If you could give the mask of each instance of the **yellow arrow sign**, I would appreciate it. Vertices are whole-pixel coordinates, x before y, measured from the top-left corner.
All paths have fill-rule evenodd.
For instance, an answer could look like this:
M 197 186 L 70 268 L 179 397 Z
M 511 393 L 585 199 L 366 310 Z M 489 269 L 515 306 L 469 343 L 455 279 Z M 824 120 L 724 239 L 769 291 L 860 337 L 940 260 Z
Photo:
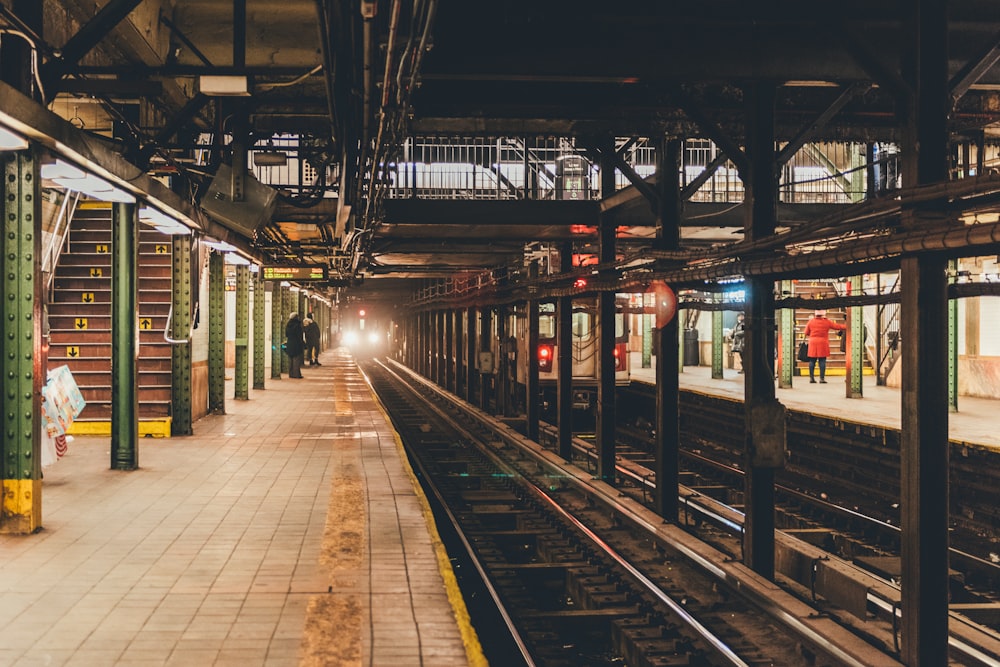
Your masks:
M 169 247 L 166 245 L 156 245 L 155 248 L 155 253 L 160 254 L 165 254 L 169 252 Z
M 90 270 L 90 276 L 93 277 L 100 277 L 104 274 L 102 268 L 94 267 L 93 266 Z
M 96 244 L 96 252 L 99 254 L 107 254 L 109 251 L 109 246 L 106 244 Z
M 82 295 L 82 302 L 86 303 L 90 303 L 94 302 L 94 293 L 88 292 L 83 292 Z
M 76 318 L 75 323 L 75 328 L 82 330 L 88 328 L 88 322 L 87 318 Z
M 73 358 L 79 356 L 79 346 L 67 346 L 66 356 Z
M 142 318 L 139 323 L 141 329 L 147 330 L 151 328 L 152 324 L 150 319 L 146 318 Z

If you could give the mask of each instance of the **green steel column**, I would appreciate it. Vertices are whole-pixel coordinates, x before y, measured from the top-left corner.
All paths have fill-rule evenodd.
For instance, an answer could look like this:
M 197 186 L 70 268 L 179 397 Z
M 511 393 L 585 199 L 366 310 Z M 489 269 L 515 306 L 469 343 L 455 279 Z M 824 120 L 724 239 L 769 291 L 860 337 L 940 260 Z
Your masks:
M 244 400 L 249 399 L 249 293 L 250 273 L 248 265 L 236 265 L 235 342 L 234 398 Z
M 848 379 L 846 389 L 846 398 L 863 398 L 864 326 L 864 313 L 863 306 L 850 306 L 849 310 L 849 329 L 847 333 L 847 347 Z M 855 295 L 861 294 L 863 289 L 862 275 L 850 277 L 851 293 Z
M 648 313 L 643 313 L 642 318 L 642 353 L 641 368 L 652 368 L 652 350 L 653 338 L 652 333 L 653 315 Z
M 278 330 L 279 349 L 281 344 L 285 339 L 285 327 L 292 309 L 292 294 L 288 286 L 282 285 L 280 289 L 281 297 L 281 316 Z M 282 352 L 281 356 L 280 369 L 281 373 L 287 374 L 289 371 L 289 360 L 288 355 Z
M 281 375 L 283 353 L 281 349 L 281 343 L 283 339 L 282 304 L 282 291 L 278 281 L 270 281 L 271 301 L 271 379 L 280 379 Z
M 678 339 L 678 346 L 677 350 L 678 354 L 678 373 L 684 373 L 684 334 L 686 330 L 683 326 L 684 317 L 680 322 L 681 327 Z M 679 308 L 679 303 L 676 317 L 682 318 L 682 314 Z
M 265 389 L 266 340 L 265 319 L 265 313 L 266 299 L 263 279 L 259 271 L 254 274 L 252 282 L 253 298 L 253 389 Z
M 0 310 L 3 330 L 2 361 L 3 392 L 0 396 L 3 418 L 2 457 L 3 474 L 2 487 L 3 496 L 0 532 L 11 534 L 30 534 L 41 528 L 41 469 L 40 465 L 41 403 L 40 396 L 45 370 L 41 351 L 41 305 L 40 256 L 41 220 L 37 156 L 33 150 L 4 154 L 3 212 L 2 257 L 4 292 Z
M 189 234 L 172 236 L 172 310 L 170 338 L 180 341 L 171 346 L 171 371 L 172 375 L 171 396 L 171 435 L 192 435 L 192 344 L 191 340 L 192 318 L 192 265 L 191 252 L 192 238 Z
M 136 205 L 131 203 L 114 203 L 112 207 L 111 270 L 112 313 L 111 332 L 112 359 L 111 410 L 111 469 L 132 470 L 138 468 L 138 326 L 137 321 L 138 225 Z
M 208 379 L 209 413 L 225 414 L 225 344 L 224 340 L 225 330 L 225 273 L 224 254 L 212 251 L 209 261 L 209 340 Z
M 780 334 L 778 343 L 780 372 L 779 373 L 779 388 L 792 388 L 795 365 L 796 342 L 795 337 L 795 310 L 791 308 L 780 309 Z M 780 282 L 782 295 L 787 296 L 791 295 L 792 283 L 789 279 Z
M 304 319 L 308 313 L 308 300 L 306 296 L 305 292 L 300 289 L 298 293 L 298 305 L 297 309 L 296 309 L 300 316 L 300 319 Z
M 724 346 L 723 325 L 723 312 L 719 310 L 714 310 L 712 314 L 712 379 L 723 379 L 723 350 Z M 712 299 L 717 303 L 721 303 L 722 299 L 721 295 L 715 294 Z
M 951 412 L 958 412 L 958 325 L 959 321 L 958 312 L 958 299 L 948 299 L 948 344 L 947 348 L 948 362 L 948 405 Z M 948 264 L 949 283 L 955 283 L 957 279 L 958 264 L 957 260 L 951 260 Z

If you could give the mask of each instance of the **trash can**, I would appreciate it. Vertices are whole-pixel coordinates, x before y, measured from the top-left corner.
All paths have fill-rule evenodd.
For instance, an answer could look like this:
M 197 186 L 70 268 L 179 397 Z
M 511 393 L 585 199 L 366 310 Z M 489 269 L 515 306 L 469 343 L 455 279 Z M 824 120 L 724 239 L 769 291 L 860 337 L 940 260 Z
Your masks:
M 698 329 L 688 329 L 684 331 L 684 342 L 683 365 L 700 365 L 700 353 L 698 333 Z

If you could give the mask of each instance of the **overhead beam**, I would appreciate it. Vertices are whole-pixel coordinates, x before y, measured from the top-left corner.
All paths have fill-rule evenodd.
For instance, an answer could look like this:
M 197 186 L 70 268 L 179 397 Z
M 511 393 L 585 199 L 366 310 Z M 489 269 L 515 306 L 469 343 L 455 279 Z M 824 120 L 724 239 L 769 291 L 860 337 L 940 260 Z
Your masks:
M 841 93 L 824 111 L 820 113 L 814 121 L 805 127 L 778 152 L 776 162 L 779 167 L 784 164 L 793 157 L 795 153 L 811 139 L 817 131 L 825 127 L 840 110 L 856 97 L 866 92 L 872 88 L 872 83 L 855 83 L 844 89 Z
M 741 174 L 747 173 L 749 168 L 749 161 L 741 146 L 735 141 L 713 120 L 709 118 L 703 107 L 688 94 L 678 88 L 673 92 L 681 108 L 702 130 L 729 158 Z
M 42 77 L 45 82 L 49 97 L 54 97 L 59 82 L 69 69 L 77 63 L 87 54 L 116 26 L 124 20 L 143 0 L 110 0 L 60 49 L 61 57 L 45 65 L 42 69 Z
M 383 204 L 385 221 L 392 223 L 409 224 L 428 224 L 495 225 L 512 226 L 578 224 L 596 220 L 599 204 L 594 201 L 486 201 L 423 200 L 401 199 L 386 199 Z
M 841 23 L 837 32 L 844 41 L 850 54 L 863 69 L 881 86 L 890 91 L 897 100 L 907 100 L 912 93 L 909 84 L 902 78 L 901 74 L 888 67 L 883 60 L 857 33 L 853 28 L 845 23 Z
M 949 83 L 952 105 L 967 92 L 971 86 L 978 82 L 986 72 L 990 70 L 1000 59 L 1000 33 L 997 33 L 992 39 L 985 51 L 978 57 L 970 61 L 958 72 L 952 78 Z

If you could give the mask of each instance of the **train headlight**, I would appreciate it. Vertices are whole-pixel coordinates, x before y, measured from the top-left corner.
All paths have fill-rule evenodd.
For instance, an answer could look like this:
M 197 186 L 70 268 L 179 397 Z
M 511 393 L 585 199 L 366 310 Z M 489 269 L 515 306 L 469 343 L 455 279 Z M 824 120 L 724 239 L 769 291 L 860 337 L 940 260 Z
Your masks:
M 380 338 L 378 334 L 374 332 L 370 332 L 368 335 L 368 340 L 369 344 L 374 345 L 379 344 Z

